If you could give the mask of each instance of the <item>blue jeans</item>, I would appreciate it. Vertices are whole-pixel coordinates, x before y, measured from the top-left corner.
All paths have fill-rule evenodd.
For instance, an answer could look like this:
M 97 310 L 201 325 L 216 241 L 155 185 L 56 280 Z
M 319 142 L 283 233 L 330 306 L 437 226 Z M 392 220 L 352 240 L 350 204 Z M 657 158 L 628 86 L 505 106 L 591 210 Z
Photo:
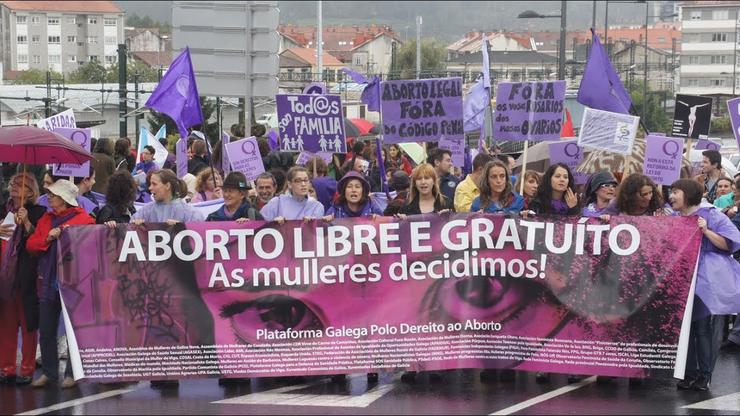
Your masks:
M 718 356 L 722 335 L 722 324 L 725 318 L 725 315 L 711 315 L 706 317 L 692 322 L 691 324 L 686 369 L 686 378 L 692 378 L 705 377 L 710 379 Z
M 57 340 L 57 336 L 61 311 L 61 302 L 58 291 L 51 300 L 41 300 L 39 304 L 40 309 L 39 322 L 39 340 L 42 362 L 42 370 L 44 375 L 53 380 L 59 380 L 59 363 Z M 72 365 L 68 362 L 64 373 L 65 377 L 72 377 Z

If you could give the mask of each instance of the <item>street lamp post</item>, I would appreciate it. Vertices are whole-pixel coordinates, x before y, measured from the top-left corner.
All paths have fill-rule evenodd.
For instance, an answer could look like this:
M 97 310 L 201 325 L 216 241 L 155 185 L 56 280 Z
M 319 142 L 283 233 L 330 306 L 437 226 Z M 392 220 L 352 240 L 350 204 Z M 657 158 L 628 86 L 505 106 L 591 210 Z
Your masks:
M 560 18 L 560 37 L 558 55 L 558 70 L 557 77 L 561 80 L 565 78 L 565 50 L 567 19 L 567 5 L 565 0 L 561 0 L 561 10 L 560 14 L 550 15 L 543 15 L 534 11 L 530 10 L 525 11 L 519 14 L 517 18 Z

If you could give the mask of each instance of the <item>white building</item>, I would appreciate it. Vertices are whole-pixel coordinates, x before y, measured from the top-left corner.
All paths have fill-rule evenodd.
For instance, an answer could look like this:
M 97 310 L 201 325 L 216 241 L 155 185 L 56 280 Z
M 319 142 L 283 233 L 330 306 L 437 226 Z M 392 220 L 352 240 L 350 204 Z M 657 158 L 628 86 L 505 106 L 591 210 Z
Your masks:
M 1 1 L 0 6 L 0 54 L 4 70 L 21 70 L 36 69 L 68 73 L 73 71 L 81 65 L 90 61 L 97 61 L 107 67 L 116 63 L 118 44 L 123 42 L 124 12 L 112 1 Z
M 711 2 L 694 1 L 681 3 L 682 37 L 682 51 L 680 72 L 681 82 L 679 92 L 683 94 L 716 96 L 718 100 L 722 97 L 726 98 L 740 91 L 740 68 L 734 61 L 740 59 L 737 55 L 737 29 L 740 5 L 739 1 Z

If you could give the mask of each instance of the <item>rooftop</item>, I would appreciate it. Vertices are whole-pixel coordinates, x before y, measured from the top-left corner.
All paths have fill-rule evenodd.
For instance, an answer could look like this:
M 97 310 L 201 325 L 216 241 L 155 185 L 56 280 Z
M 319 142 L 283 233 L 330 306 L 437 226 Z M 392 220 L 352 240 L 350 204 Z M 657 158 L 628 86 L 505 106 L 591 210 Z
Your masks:
M 75 12 L 87 14 L 94 13 L 123 13 L 123 10 L 118 7 L 113 1 L 68 1 L 0 1 L 2 5 L 14 11 L 58 12 Z
M 282 52 L 281 55 L 287 54 L 291 58 L 304 62 L 313 66 L 317 66 L 316 49 L 310 48 L 291 48 Z M 324 51 L 322 55 L 322 64 L 325 66 L 344 66 L 345 64 L 340 61 L 329 53 Z

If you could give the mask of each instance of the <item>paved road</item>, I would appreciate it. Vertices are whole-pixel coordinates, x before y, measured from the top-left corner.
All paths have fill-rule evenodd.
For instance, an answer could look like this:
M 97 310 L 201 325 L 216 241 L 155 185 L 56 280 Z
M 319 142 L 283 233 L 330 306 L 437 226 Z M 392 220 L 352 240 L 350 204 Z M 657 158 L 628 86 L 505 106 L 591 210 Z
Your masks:
M 219 387 L 215 379 L 181 381 L 179 388 L 158 390 L 143 382 L 124 386 L 107 386 L 96 383 L 82 382 L 75 388 L 63 391 L 55 387 L 39 390 L 0 385 L 0 414 L 306 414 L 617 414 L 740 414 L 740 353 L 724 353 L 720 356 L 710 392 L 676 391 L 674 379 L 647 379 L 642 386 L 629 386 L 627 380 L 619 379 L 611 384 L 598 384 L 593 376 L 575 384 L 568 384 L 565 375 L 555 375 L 549 384 L 536 384 L 533 374 L 519 373 L 513 382 L 494 381 L 486 384 L 479 380 L 480 370 L 459 370 L 442 373 L 442 381 L 433 383 L 423 377 L 415 384 L 402 383 L 398 374 L 383 374 L 377 383 L 368 383 L 364 374 L 351 375 L 344 383 L 332 383 L 328 377 L 310 377 L 298 383 L 282 379 L 255 379 L 249 384 Z

